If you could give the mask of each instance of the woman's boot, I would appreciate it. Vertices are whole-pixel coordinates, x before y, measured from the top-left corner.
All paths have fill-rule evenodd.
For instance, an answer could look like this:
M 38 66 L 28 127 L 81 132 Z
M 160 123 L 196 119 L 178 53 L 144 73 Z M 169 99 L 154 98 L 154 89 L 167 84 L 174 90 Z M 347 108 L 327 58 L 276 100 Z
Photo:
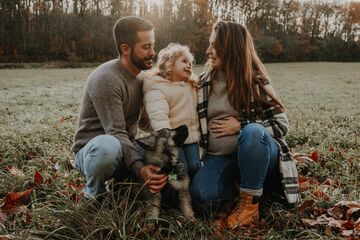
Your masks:
M 259 201 L 260 197 L 254 196 L 245 192 L 240 192 L 240 198 L 238 203 L 236 207 L 232 212 L 225 220 L 226 227 L 229 229 L 234 229 L 238 227 L 247 226 L 253 225 L 259 221 Z

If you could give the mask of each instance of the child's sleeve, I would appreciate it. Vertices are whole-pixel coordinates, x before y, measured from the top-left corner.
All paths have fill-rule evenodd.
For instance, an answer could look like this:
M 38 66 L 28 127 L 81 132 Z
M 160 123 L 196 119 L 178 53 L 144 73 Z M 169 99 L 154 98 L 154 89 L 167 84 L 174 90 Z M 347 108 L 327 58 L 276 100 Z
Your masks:
M 159 90 L 154 90 L 154 89 L 147 92 L 144 97 L 144 100 L 146 111 L 149 117 L 151 124 L 152 127 L 154 131 L 157 131 L 161 129 L 166 128 L 170 129 L 169 110 L 169 105 L 167 101 L 166 96 Z

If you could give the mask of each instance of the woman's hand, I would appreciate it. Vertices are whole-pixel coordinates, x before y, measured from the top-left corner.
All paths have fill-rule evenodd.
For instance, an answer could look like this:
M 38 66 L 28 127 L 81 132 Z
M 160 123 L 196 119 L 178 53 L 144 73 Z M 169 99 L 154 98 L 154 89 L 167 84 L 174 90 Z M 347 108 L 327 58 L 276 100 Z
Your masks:
M 154 194 L 160 192 L 167 182 L 168 178 L 166 174 L 161 174 L 157 173 L 161 170 L 161 168 L 153 165 L 147 165 L 143 167 L 140 170 L 139 174 L 140 176 L 148 187 L 150 192 Z
M 216 138 L 221 137 L 233 135 L 238 134 L 240 130 L 241 126 L 239 121 L 235 118 L 231 116 L 223 119 L 213 120 L 212 121 L 209 127 L 213 134 Z

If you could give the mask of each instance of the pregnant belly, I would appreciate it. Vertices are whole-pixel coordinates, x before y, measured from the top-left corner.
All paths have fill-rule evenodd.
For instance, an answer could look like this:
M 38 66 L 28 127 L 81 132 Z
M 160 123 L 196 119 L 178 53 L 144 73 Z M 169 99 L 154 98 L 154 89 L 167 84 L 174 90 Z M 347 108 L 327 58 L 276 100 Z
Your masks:
M 236 135 L 226 136 L 218 138 L 215 138 L 211 132 L 209 134 L 209 140 L 208 153 L 214 155 L 227 155 L 236 153 L 237 149 L 237 140 L 238 136 Z

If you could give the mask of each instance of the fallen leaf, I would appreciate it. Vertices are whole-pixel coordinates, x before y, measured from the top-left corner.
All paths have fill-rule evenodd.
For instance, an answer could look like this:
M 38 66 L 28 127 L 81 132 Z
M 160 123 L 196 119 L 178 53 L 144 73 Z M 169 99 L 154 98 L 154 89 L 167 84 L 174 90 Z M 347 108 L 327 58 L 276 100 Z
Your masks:
M 327 223 L 328 222 L 321 219 L 320 220 L 320 216 L 319 218 L 315 220 L 309 219 L 301 219 L 302 222 L 307 226 L 315 227 L 316 226 L 326 225 Z
M 80 201 L 83 197 L 84 195 L 82 191 L 81 193 L 77 194 L 78 193 L 73 193 L 70 197 L 71 201 L 72 199 L 73 201 L 79 203 L 77 202 L 81 202 Z
M 299 190 L 300 192 L 304 192 L 308 190 L 310 188 L 310 184 L 308 183 L 308 179 L 305 177 L 299 174 Z
M 359 219 L 360 217 L 360 208 L 352 207 L 353 208 L 349 208 L 346 213 L 347 220 L 348 219 L 352 219 L 350 218 Z
M 313 162 L 313 159 L 312 159 L 304 154 L 300 153 L 295 153 L 294 152 L 293 157 L 297 164 L 301 164 L 300 165 L 309 163 Z
M 325 193 L 325 190 L 327 189 L 323 189 L 319 187 L 318 188 L 311 192 L 311 194 L 315 197 L 319 199 L 328 200 L 330 199 L 329 195 Z
M 319 160 L 319 153 L 317 149 L 312 153 L 313 154 L 309 157 L 312 159 L 316 162 L 320 161 Z
M 42 176 L 40 172 L 38 171 L 36 171 L 34 175 L 34 182 L 37 184 L 42 184 L 44 181 Z
M 331 152 L 333 152 L 337 149 L 333 146 L 331 144 L 328 148 L 328 150 Z
M 341 201 L 334 205 L 337 206 L 345 206 L 349 208 L 360 208 L 360 202 L 356 201 L 348 201 L 342 200 L 344 201 Z
M 299 190 L 300 194 L 302 192 L 304 192 L 310 189 L 311 187 L 309 183 L 307 182 L 300 182 L 299 185 Z
M 343 230 L 341 233 L 342 236 L 346 236 L 350 237 L 346 239 L 348 240 L 355 240 L 355 239 L 351 237 L 353 235 L 354 231 L 352 230 Z
M 314 209 L 314 213 L 317 217 L 318 216 L 325 214 L 327 211 L 327 209 L 319 207 L 315 207 Z
M 343 226 L 344 222 L 343 220 L 337 220 L 331 217 L 329 217 L 327 218 L 328 222 L 328 226 L 338 229 L 342 229 L 342 224 Z
M 63 191 L 63 195 L 64 194 L 72 199 L 73 201 L 78 202 L 83 198 L 83 193 L 82 191 L 85 185 L 85 184 L 82 183 L 77 185 L 70 181 L 71 182 L 66 182 L 65 184 L 70 191 Z
M 347 230 L 353 230 L 354 228 L 354 224 L 349 220 L 348 220 L 342 224 L 342 227 L 346 229 Z
M 356 219 L 360 218 L 360 202 L 356 201 L 341 201 L 334 205 L 337 207 L 342 207 L 340 208 L 344 209 L 345 215 L 347 220 L 350 220 L 351 218 Z
M 308 190 L 312 187 L 317 186 L 321 185 L 320 184 L 316 178 L 312 177 L 308 178 L 301 175 L 299 175 L 299 190 L 300 192 L 304 192 Z
M 0 208 L 12 208 L 17 205 L 20 205 L 22 201 L 26 199 L 30 194 L 32 192 L 33 188 L 31 188 L 21 192 L 11 192 L 7 194 L 0 205 Z
M 82 183 L 82 184 L 77 185 L 72 182 L 68 182 L 64 184 L 70 189 L 74 191 L 82 191 L 83 187 L 84 189 L 85 184 Z
M 305 210 L 305 209 L 313 207 L 315 204 L 316 203 L 315 200 L 311 199 L 310 200 L 306 200 L 302 202 L 298 208 L 298 212 L 301 214 L 303 214 Z
M 354 224 L 354 229 L 358 230 L 360 233 L 360 217 Z
M 327 212 L 330 216 L 336 219 L 345 219 L 345 213 L 343 208 L 339 206 L 335 206 L 333 207 L 328 209 Z

